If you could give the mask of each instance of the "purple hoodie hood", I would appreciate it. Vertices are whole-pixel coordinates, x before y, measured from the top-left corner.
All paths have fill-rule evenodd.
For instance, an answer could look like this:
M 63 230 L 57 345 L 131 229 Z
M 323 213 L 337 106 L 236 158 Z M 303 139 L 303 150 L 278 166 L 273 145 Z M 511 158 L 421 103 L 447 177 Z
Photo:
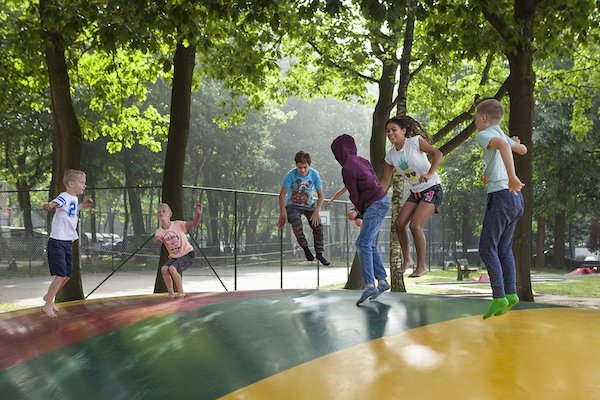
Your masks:
M 348 156 L 357 156 L 357 148 L 353 137 L 347 134 L 342 134 L 333 141 L 331 145 L 331 149 L 335 157 L 339 164 L 343 166 Z
M 386 196 L 386 194 L 379 182 L 371 163 L 366 159 L 357 155 L 357 148 L 353 137 L 347 134 L 342 134 L 335 139 L 331 145 L 331 149 L 336 159 L 342 167 L 342 176 L 344 184 L 349 193 L 350 199 L 360 214 L 364 213 L 370 204 Z

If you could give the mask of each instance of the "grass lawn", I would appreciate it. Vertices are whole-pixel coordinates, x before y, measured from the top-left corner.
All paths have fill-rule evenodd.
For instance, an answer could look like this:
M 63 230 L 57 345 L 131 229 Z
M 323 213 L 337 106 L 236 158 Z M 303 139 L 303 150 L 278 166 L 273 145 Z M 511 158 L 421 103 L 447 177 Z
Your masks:
M 0 313 L 3 312 L 13 311 L 21 309 L 30 308 L 30 306 L 24 306 L 13 304 L 0 304 Z
M 404 274 L 404 282 L 408 293 L 423 294 L 452 294 L 471 293 L 475 290 L 487 289 L 491 289 L 489 283 L 469 283 L 479 278 L 480 274 L 485 272 L 485 269 L 472 273 L 470 278 L 466 278 L 464 282 L 470 282 L 463 285 L 457 282 L 457 273 L 456 269 L 443 270 L 437 269 L 432 269 L 429 273 L 419 278 L 414 279 L 408 278 L 408 274 Z M 574 276 L 566 275 L 565 270 L 544 270 L 542 271 L 531 271 L 532 279 L 535 280 L 536 275 L 545 274 L 543 275 L 551 274 L 556 275 L 557 281 L 551 281 L 533 282 L 532 286 L 535 293 L 541 294 L 596 298 L 600 297 L 600 274 L 592 274 L 580 276 Z M 450 288 L 446 285 L 428 285 L 423 283 L 437 283 L 454 284 Z M 339 285 L 331 286 L 331 288 L 343 288 L 343 283 Z

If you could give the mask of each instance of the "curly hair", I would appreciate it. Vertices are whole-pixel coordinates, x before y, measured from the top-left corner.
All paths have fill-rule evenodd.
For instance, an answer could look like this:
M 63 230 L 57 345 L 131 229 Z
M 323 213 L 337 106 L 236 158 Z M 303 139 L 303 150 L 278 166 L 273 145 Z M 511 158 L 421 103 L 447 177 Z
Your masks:
M 406 130 L 406 137 L 413 137 L 419 135 L 425 139 L 428 143 L 432 144 L 432 138 L 430 134 L 420 125 L 420 123 L 411 117 L 407 116 L 396 116 L 389 119 L 385 124 L 386 128 L 389 123 L 394 124 Z

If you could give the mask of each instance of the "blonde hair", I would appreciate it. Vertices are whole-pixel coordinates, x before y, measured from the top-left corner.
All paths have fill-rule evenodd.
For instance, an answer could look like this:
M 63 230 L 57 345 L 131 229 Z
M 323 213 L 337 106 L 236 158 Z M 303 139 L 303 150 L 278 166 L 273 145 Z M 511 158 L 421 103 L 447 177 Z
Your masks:
M 63 182 L 66 186 L 69 182 L 73 182 L 79 177 L 84 177 L 86 176 L 85 172 L 78 170 L 71 169 L 67 169 L 64 173 L 63 178 Z
M 476 110 L 477 114 L 483 115 L 487 115 L 493 122 L 500 122 L 504 115 L 504 109 L 502 105 L 499 100 L 493 99 L 484 100 L 478 104 Z
M 170 207 L 167 203 L 161 203 L 157 206 L 157 210 L 161 208 L 162 207 L 167 208 L 172 214 L 172 211 Z

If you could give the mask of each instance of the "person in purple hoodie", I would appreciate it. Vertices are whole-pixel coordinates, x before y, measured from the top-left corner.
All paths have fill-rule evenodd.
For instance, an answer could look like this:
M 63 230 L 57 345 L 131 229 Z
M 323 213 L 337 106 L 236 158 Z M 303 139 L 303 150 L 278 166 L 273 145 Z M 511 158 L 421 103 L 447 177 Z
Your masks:
M 376 175 L 372 165 L 368 160 L 357 155 L 357 148 L 353 137 L 343 133 L 332 142 L 331 149 L 336 159 L 342 167 L 342 176 L 344 184 L 348 191 L 350 200 L 364 220 L 356 244 L 363 277 L 366 288 L 356 304 L 360 306 L 368 297 L 372 300 L 391 287 L 386 280 L 387 274 L 377 247 L 377 236 L 390 206 L 390 202 Z M 377 286 L 373 283 L 377 278 Z

